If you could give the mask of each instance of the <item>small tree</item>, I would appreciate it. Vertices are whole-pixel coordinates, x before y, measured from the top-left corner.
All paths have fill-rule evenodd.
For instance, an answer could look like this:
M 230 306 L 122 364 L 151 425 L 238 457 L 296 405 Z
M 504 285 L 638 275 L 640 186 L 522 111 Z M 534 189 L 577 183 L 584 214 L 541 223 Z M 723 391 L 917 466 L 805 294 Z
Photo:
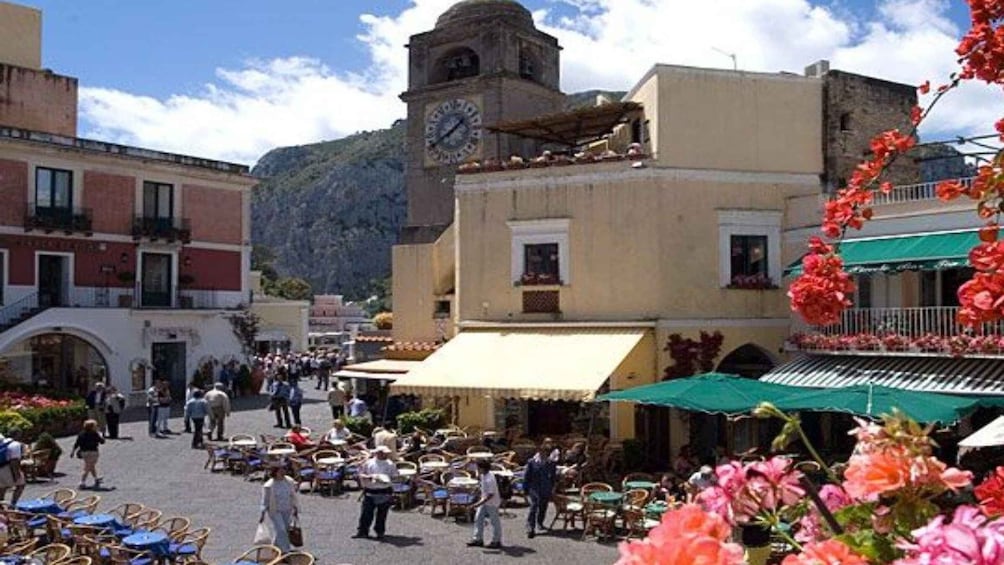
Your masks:
M 313 297 L 313 291 L 310 283 L 303 279 L 294 277 L 280 278 L 276 283 L 274 288 L 275 292 L 279 297 L 291 300 L 305 300 L 310 301 Z
M 233 334 L 241 346 L 243 354 L 246 358 L 253 354 L 257 335 L 259 330 L 260 318 L 258 315 L 245 308 L 229 318 L 232 328 Z
M 698 340 L 683 337 L 679 334 L 671 334 L 668 338 L 664 351 L 668 351 L 674 363 L 665 369 L 664 380 L 685 377 L 711 371 L 714 367 L 714 362 L 720 353 L 723 342 L 723 335 L 718 331 L 711 333 L 701 331 Z

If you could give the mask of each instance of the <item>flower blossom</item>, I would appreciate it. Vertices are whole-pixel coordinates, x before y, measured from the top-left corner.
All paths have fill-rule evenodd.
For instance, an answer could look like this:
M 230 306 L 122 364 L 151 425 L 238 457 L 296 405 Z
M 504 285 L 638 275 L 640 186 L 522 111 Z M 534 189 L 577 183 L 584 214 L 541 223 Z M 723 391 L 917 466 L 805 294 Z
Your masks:
M 838 540 L 830 540 L 813 543 L 805 545 L 800 553 L 788 556 L 782 561 L 782 565 L 868 565 L 868 561 L 863 557 L 855 553 L 847 546 Z
M 992 475 L 974 489 L 974 493 L 984 514 L 988 516 L 999 516 L 1004 515 L 1004 467 L 998 467 Z
M 818 512 L 814 509 L 801 518 L 795 536 L 796 541 L 802 542 L 821 541 L 831 537 L 829 533 L 824 531 Z M 831 484 L 825 484 L 819 491 L 819 496 L 825 506 L 830 512 L 834 512 L 851 504 L 851 500 L 841 487 Z
M 721 517 L 703 510 L 698 505 L 690 504 L 677 509 L 666 512 L 660 524 L 651 531 L 646 539 L 624 543 L 619 546 L 620 558 L 616 565 L 740 565 L 745 562 L 741 545 L 725 541 L 731 536 L 731 527 Z
M 799 313 L 808 323 L 815 325 L 827 325 L 839 322 L 841 312 L 851 305 L 850 297 L 853 293 L 855 286 L 849 274 L 844 271 L 842 258 L 835 254 L 834 248 L 817 237 L 812 237 L 809 244 L 810 252 L 803 259 L 803 273 L 790 285 L 788 295 L 791 300 L 791 309 Z
M 977 508 L 970 506 L 960 506 L 955 511 L 950 525 L 945 523 L 946 516 L 938 515 L 925 526 L 913 531 L 914 542 L 901 542 L 898 547 L 906 551 L 906 556 L 894 562 L 894 565 L 996 565 L 1004 562 L 1004 519 L 989 521 Z
M 717 484 L 701 492 L 698 499 L 709 511 L 716 514 L 732 524 L 747 524 L 764 511 L 773 511 L 782 507 L 795 504 L 804 497 L 805 493 L 799 482 L 802 473 L 794 469 L 790 460 L 783 457 L 774 457 L 768 460 L 751 463 L 745 465 L 733 461 L 716 468 Z

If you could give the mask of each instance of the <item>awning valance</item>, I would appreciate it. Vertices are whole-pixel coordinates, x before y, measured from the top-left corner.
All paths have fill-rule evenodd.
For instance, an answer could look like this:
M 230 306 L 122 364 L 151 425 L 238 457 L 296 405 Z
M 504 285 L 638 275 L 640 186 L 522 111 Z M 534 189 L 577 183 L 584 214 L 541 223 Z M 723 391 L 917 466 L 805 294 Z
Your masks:
M 760 379 L 764 382 L 796 386 L 823 388 L 834 388 L 865 384 L 871 384 L 907 390 L 959 394 L 1004 395 L 1004 360 L 985 358 L 961 358 L 924 356 L 804 355 L 769 372 Z
M 840 254 L 844 262 L 846 271 L 851 274 L 933 270 L 942 270 L 968 266 L 968 252 L 979 242 L 977 231 L 959 231 L 903 236 L 875 238 L 844 241 L 840 246 Z M 801 273 L 801 258 L 786 269 L 785 275 L 796 275 Z
M 461 332 L 391 386 L 391 394 L 411 394 L 429 396 L 455 396 L 484 395 L 501 398 L 583 401 L 590 399 L 646 335 L 645 328 L 533 328 L 535 329 L 471 330 Z
M 343 379 L 357 378 L 387 380 L 392 381 L 399 378 L 415 367 L 422 363 L 418 361 L 380 359 L 372 361 L 349 365 L 334 374 L 335 377 Z

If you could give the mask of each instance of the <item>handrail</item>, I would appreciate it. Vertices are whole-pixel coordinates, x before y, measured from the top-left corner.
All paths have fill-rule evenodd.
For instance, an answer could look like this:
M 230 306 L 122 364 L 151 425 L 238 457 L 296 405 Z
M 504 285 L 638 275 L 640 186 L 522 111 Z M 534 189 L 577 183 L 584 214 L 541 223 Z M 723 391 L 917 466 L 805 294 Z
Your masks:
M 38 292 L 32 292 L 23 296 L 15 301 L 0 308 L 0 326 L 6 326 L 26 313 L 38 308 Z
M 894 186 L 888 194 L 884 194 L 880 192 L 876 193 L 873 201 L 873 205 L 880 205 L 932 200 L 937 200 L 937 185 L 947 180 L 955 180 L 965 187 L 970 188 L 975 177 L 964 177 L 955 179 L 945 179 L 929 182 Z

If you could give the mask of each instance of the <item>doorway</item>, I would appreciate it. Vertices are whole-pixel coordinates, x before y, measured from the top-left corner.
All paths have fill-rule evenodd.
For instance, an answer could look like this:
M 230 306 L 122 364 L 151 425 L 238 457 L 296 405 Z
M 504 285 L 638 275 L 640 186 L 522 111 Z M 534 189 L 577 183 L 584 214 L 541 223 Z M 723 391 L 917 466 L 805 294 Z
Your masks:
M 163 379 L 168 381 L 173 401 L 184 400 L 187 382 L 186 357 L 186 344 L 182 342 L 160 342 L 152 344 L 151 356 L 153 368 L 154 379 Z
M 70 281 L 69 259 L 66 255 L 47 254 L 38 254 L 37 258 L 38 264 L 38 302 L 40 307 L 56 307 L 65 306 L 69 303 L 68 296 Z
M 156 307 L 169 308 L 172 304 L 171 295 L 172 283 L 172 255 L 161 253 L 141 253 L 141 274 L 142 280 L 141 287 L 142 293 L 140 302 L 142 307 Z

